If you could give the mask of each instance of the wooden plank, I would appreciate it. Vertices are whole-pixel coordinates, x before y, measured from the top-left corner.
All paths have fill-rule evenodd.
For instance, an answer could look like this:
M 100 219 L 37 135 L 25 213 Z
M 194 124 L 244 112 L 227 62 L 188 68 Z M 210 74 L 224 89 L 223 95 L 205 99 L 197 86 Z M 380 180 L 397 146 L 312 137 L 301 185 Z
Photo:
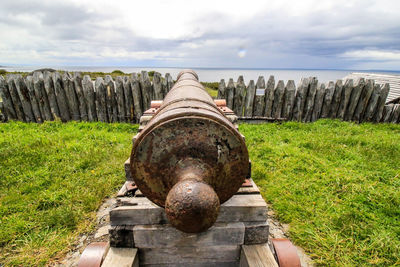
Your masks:
M 356 83 L 353 88 L 349 101 L 349 104 L 345 114 L 344 120 L 348 121 L 352 120 L 361 95 L 365 85 L 365 80 L 364 78 L 360 78 Z
M 161 74 L 157 72 L 154 72 L 153 79 L 153 89 L 154 95 L 152 100 L 162 100 L 163 98 L 163 91 L 162 87 Z
M 302 121 L 305 122 L 309 122 L 311 121 L 312 113 L 314 105 L 315 97 L 317 89 L 318 83 L 318 81 L 316 77 L 310 77 L 309 82 L 310 80 L 308 92 L 305 103 L 304 107 L 304 111 Z
M 381 90 L 379 98 L 377 105 L 375 114 L 373 118 L 374 123 L 375 122 L 380 122 L 383 114 L 383 111 L 386 101 L 390 88 L 390 86 L 387 82 L 385 85 L 381 86 Z
M 318 83 L 317 89 L 315 95 L 314 104 L 311 116 L 311 122 L 313 122 L 319 119 L 321 114 L 323 104 L 325 93 L 325 84 L 321 83 Z
M 78 101 L 79 112 L 81 117 L 79 118 L 83 121 L 88 121 L 88 110 L 86 100 L 84 96 L 82 85 L 82 77 L 80 72 L 74 72 L 73 75 L 73 81 L 76 94 Z
M 309 84 L 310 82 L 308 78 L 302 78 L 297 89 L 296 94 L 293 110 L 292 120 L 297 121 L 301 121 L 303 116 L 305 103 L 309 88 Z
M 132 202 L 133 205 L 117 207 L 110 211 L 110 221 L 111 225 L 125 225 L 148 224 L 165 224 L 167 221 L 164 209 L 156 205 L 146 198 L 142 197 L 140 198 L 131 198 L 121 199 L 121 201 Z M 235 195 L 227 201 L 221 205 L 219 214 L 217 218 L 217 222 L 244 222 L 249 221 L 258 222 L 262 222 L 266 220 L 267 212 L 267 206 L 260 194 L 242 194 L 240 195 Z
M 346 112 L 349 104 L 351 93 L 353 89 L 353 81 L 352 79 L 348 79 L 345 83 L 343 88 L 341 97 L 340 101 L 339 110 L 338 108 L 337 118 L 339 118 L 343 120 L 345 117 Z
M 21 121 L 25 121 L 25 115 L 23 110 L 21 101 L 18 94 L 17 89 L 15 85 L 14 78 L 15 75 L 11 74 L 7 74 L 6 76 L 6 80 L 8 87 L 9 92 L 11 97 L 15 112 L 16 112 L 17 119 Z
M 228 82 L 227 89 L 226 87 L 226 92 L 225 96 L 226 96 L 227 107 L 232 110 L 233 110 L 234 103 L 235 97 L 235 87 L 234 82 L 232 78 L 230 78 Z
M 62 76 L 63 85 L 66 95 L 68 102 L 69 109 L 71 118 L 72 120 L 79 121 L 81 117 L 80 118 L 79 106 L 79 102 L 76 93 L 73 78 L 71 74 L 67 72 L 65 72 Z
M 144 107 L 146 107 L 145 101 L 147 101 L 142 95 L 142 91 L 140 81 L 136 73 L 132 73 L 130 80 L 129 80 L 132 92 L 133 102 L 134 106 L 134 110 L 135 122 L 139 122 L 140 118 L 142 115 L 144 111 Z
M 274 92 L 275 86 L 275 80 L 273 75 L 271 75 L 268 80 L 267 83 L 265 91 L 265 105 L 264 116 L 267 117 L 272 117 L 273 113 Z
M 53 80 L 55 92 L 56 97 L 61 119 L 63 122 L 67 122 L 71 119 L 68 102 L 67 103 L 67 98 L 66 93 L 63 86 L 61 74 L 57 72 L 53 72 Z
M 170 225 L 135 225 L 133 229 L 135 247 L 144 248 L 162 248 L 191 247 L 214 246 L 223 246 L 242 245 L 244 241 L 244 234 L 245 228 L 243 222 L 234 222 L 230 223 L 216 223 L 206 231 L 199 233 L 185 233 L 176 229 Z
M 86 104 L 87 104 L 88 116 L 88 120 L 91 121 L 97 121 L 96 101 L 96 97 L 94 89 L 93 82 L 90 77 L 89 75 L 84 75 L 82 82 L 82 88 Z
M 240 267 L 279 267 L 268 245 L 266 244 L 263 244 L 259 245 L 243 245 L 242 247 L 240 261 Z
M 110 75 L 106 75 L 104 81 L 104 85 L 106 89 L 106 102 L 107 110 L 108 122 L 118 122 L 118 112 L 116 96 L 114 81 Z
M 46 71 L 43 72 L 44 86 L 48 101 L 49 101 L 50 111 L 53 118 L 59 120 L 61 119 L 60 114 L 60 113 L 57 101 L 53 79 L 53 75 L 52 72 Z
M 294 104 L 295 98 L 296 89 L 295 84 L 293 80 L 289 80 L 285 87 L 285 90 L 283 100 L 282 117 L 288 119 L 286 120 L 291 120 L 292 117 Z
M 223 79 L 221 79 L 218 86 L 218 90 L 217 99 L 226 99 L 225 95 L 226 87 L 225 80 Z
M 153 92 L 153 88 L 151 83 L 147 72 L 146 71 L 142 71 L 140 77 L 140 81 L 139 79 L 140 85 L 142 98 L 143 106 L 143 112 L 148 109 L 150 108 Z
M 115 90 L 116 96 L 117 108 L 118 120 L 116 121 L 122 122 L 126 122 L 126 116 L 127 118 L 126 111 L 125 100 L 124 85 L 124 81 L 123 77 L 119 76 L 116 79 L 115 84 L 116 92 Z
M 360 96 L 357 106 L 353 115 L 353 121 L 362 122 L 364 117 L 364 114 L 373 91 L 374 87 L 374 81 L 370 79 L 368 79 L 365 84 Z
M 327 118 L 330 116 L 330 112 L 332 107 L 332 101 L 334 96 L 335 90 L 335 83 L 332 81 L 331 80 L 325 90 L 325 94 L 323 102 L 323 105 L 320 118 Z
M 40 111 L 39 102 L 36 97 L 34 87 L 33 77 L 31 76 L 27 76 L 26 79 L 26 84 L 29 94 L 31 104 L 33 113 L 35 117 L 35 121 L 38 123 L 42 123 L 43 121 Z
M 34 72 L 33 75 L 34 90 L 40 109 L 41 115 L 43 120 L 45 120 L 49 121 L 54 119 L 51 113 L 50 105 L 44 85 L 44 78 L 42 72 Z
M 6 81 L 3 76 L 0 75 L 0 98 L 2 99 L 3 103 L 3 109 L 5 113 L 5 114 L 9 120 L 15 120 L 17 119 L 17 115 L 13 105 L 12 99 L 10 93 L 8 89 L 8 85 Z
M 283 104 L 283 100 L 285 88 L 283 80 L 279 80 L 277 85 L 274 91 L 274 98 L 272 110 L 272 117 L 275 118 L 281 118 Z
M 107 107 L 107 90 L 104 84 L 104 82 L 103 78 L 99 77 L 98 76 L 95 82 L 96 98 L 96 109 L 98 121 L 104 122 L 108 122 Z
M 255 80 L 250 80 L 249 84 L 247 87 L 247 92 L 245 97 L 244 108 L 244 116 L 245 116 L 253 117 L 254 101 L 256 91 L 256 87 L 254 81 Z
M 263 76 L 259 76 L 256 85 L 256 93 L 254 103 L 254 111 L 253 116 L 255 116 L 260 117 L 264 115 L 265 105 L 265 80 Z
M 135 122 L 134 103 L 132 94 L 132 90 L 131 86 L 130 79 L 129 77 L 124 77 L 123 84 L 125 100 L 125 104 L 126 120 L 128 122 L 133 123 Z
M 245 227 L 245 231 L 244 242 L 245 245 L 259 244 L 263 244 L 268 242 L 269 230 L 269 226 L 266 220 L 263 222 L 246 222 L 244 223 Z
M 236 84 L 234 97 L 233 110 L 235 114 L 239 117 L 241 117 L 243 116 L 244 104 L 246 92 L 246 88 L 244 80 L 242 75 L 240 75 L 238 79 Z
M 110 247 L 110 248 L 101 266 L 104 267 L 139 267 L 139 260 L 138 249 L 136 248 L 120 248 Z
M 155 264 L 163 264 L 168 266 L 171 264 L 179 264 L 182 266 L 186 266 L 189 264 L 197 263 L 198 264 L 203 263 L 203 266 L 209 266 L 205 264 L 212 262 L 214 263 L 225 262 L 239 262 L 241 246 L 233 245 L 227 246 L 204 246 L 182 247 L 154 248 L 140 248 L 140 265 Z

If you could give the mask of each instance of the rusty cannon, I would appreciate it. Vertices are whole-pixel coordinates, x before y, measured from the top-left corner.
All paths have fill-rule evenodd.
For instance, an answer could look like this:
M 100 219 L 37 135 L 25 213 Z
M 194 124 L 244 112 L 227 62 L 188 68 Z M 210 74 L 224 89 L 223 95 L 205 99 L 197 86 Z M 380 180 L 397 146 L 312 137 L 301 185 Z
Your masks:
M 239 190 L 247 174 L 249 167 L 249 157 L 244 138 L 199 82 L 197 74 L 189 69 L 180 73 L 174 86 L 168 93 L 155 114 L 139 134 L 133 144 L 130 160 L 131 174 L 137 186 L 145 196 L 159 206 L 164 207 L 169 221 L 174 227 L 184 232 L 195 233 L 204 231 L 213 225 L 217 218 L 220 206 Z

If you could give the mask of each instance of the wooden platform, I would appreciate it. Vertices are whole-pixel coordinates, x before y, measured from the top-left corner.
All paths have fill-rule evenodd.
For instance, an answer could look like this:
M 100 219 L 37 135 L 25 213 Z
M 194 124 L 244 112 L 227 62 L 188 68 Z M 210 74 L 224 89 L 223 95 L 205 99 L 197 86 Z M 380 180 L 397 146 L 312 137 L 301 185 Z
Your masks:
M 383 85 L 386 83 L 389 83 L 390 87 L 389 93 L 386 100 L 386 104 L 393 103 L 395 103 L 396 99 L 398 102 L 400 98 L 400 75 L 379 74 L 377 73 L 362 73 L 357 72 L 347 75 L 349 76 L 344 77 L 344 79 L 351 79 L 356 80 L 360 78 L 371 79 L 375 81 L 375 83 Z

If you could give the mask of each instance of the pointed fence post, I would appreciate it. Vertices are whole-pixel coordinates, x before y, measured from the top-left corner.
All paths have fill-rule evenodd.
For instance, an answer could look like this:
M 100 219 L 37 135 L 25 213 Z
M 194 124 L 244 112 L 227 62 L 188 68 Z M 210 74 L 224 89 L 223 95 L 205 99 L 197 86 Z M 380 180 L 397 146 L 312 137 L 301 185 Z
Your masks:
M 275 80 L 273 75 L 271 75 L 268 80 L 267 83 L 265 93 L 265 105 L 264 116 L 267 117 L 272 117 L 273 115 L 272 108 L 273 110 L 274 94 L 275 84 Z
M 43 121 L 42 116 L 40 111 L 39 102 L 36 97 L 34 87 L 33 77 L 29 75 L 25 78 L 26 82 L 26 86 L 28 90 L 29 94 L 30 101 L 32 108 L 33 113 L 35 117 L 35 121 L 38 123 L 42 123 Z
M 17 115 L 13 105 L 12 100 L 10 93 L 8 89 L 8 85 L 6 81 L 3 76 L 0 75 L 0 98 L 2 99 L 3 103 L 3 109 L 5 113 L 5 114 L 9 120 L 15 120 L 17 119 Z
M 335 84 L 334 93 L 332 98 L 331 107 L 329 113 L 329 118 L 337 118 L 337 116 L 340 104 L 343 87 L 343 81 L 341 80 L 337 80 Z
M 107 103 L 107 91 L 103 78 L 99 77 L 98 76 L 95 82 L 96 98 L 96 108 L 98 121 L 105 122 L 109 122 L 109 117 L 107 113 L 107 108 L 108 110 Z
M 56 97 L 53 79 L 52 78 L 53 74 L 52 73 L 48 71 L 44 71 L 43 75 L 45 92 L 46 92 L 50 108 L 50 110 L 51 114 L 54 119 L 60 120 L 60 113 Z
M 66 91 L 64 90 L 62 78 L 60 74 L 61 73 L 55 72 L 52 75 L 52 77 L 54 85 L 55 93 L 59 110 L 60 114 L 61 121 L 64 122 L 71 120 L 70 112 L 67 98 L 66 93 Z
M 278 119 L 282 117 L 281 114 L 282 112 L 283 100 L 285 88 L 283 80 L 279 80 L 277 85 L 274 91 L 274 97 L 272 111 L 272 117 L 276 119 Z
M 261 117 L 264 115 L 265 105 L 265 80 L 263 76 L 259 76 L 256 85 L 256 91 L 254 103 L 254 112 L 253 116 L 260 117 Z
M 253 115 L 254 101 L 256 90 L 254 80 L 250 80 L 249 84 L 247 88 L 247 92 L 245 97 L 244 110 L 244 116 L 247 117 L 252 117 Z
M 82 82 L 82 88 L 85 101 L 87 105 L 88 115 L 88 120 L 92 122 L 97 120 L 96 101 L 96 97 L 94 89 L 93 82 L 90 77 L 89 75 L 84 75 Z
M 335 90 L 335 83 L 332 81 L 331 80 L 328 84 L 328 85 L 325 90 L 325 94 L 320 118 L 328 118 L 329 116 L 330 111 L 332 107 L 332 102 Z
M 291 120 L 292 118 L 292 114 L 294 106 L 295 96 L 296 89 L 295 84 L 293 80 L 289 80 L 286 85 L 284 94 L 282 112 L 282 116 L 280 117 L 287 119 L 287 120 Z

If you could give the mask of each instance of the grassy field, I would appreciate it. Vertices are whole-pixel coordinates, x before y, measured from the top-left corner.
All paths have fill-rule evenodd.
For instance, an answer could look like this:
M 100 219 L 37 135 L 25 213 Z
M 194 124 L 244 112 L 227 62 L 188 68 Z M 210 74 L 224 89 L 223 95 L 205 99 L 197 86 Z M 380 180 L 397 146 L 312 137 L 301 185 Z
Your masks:
M 400 264 L 400 135 L 400 125 L 388 125 L 356 124 L 327 120 L 306 124 L 291 122 L 280 124 L 240 125 L 240 129 L 245 135 L 253 165 L 253 177 L 261 188 L 263 196 L 272 206 L 281 221 L 290 224 L 290 238 L 306 250 L 319 265 L 334 266 L 388 266 Z M 95 212 L 105 197 L 115 194 L 124 178 L 122 164 L 129 154 L 132 134 L 137 130 L 137 125 L 89 123 L 57 123 L 31 124 L 11 122 L 0 126 L 0 265 L 44 265 L 55 261 L 64 255 L 73 244 L 79 234 L 91 231 L 95 224 L 94 218 Z

